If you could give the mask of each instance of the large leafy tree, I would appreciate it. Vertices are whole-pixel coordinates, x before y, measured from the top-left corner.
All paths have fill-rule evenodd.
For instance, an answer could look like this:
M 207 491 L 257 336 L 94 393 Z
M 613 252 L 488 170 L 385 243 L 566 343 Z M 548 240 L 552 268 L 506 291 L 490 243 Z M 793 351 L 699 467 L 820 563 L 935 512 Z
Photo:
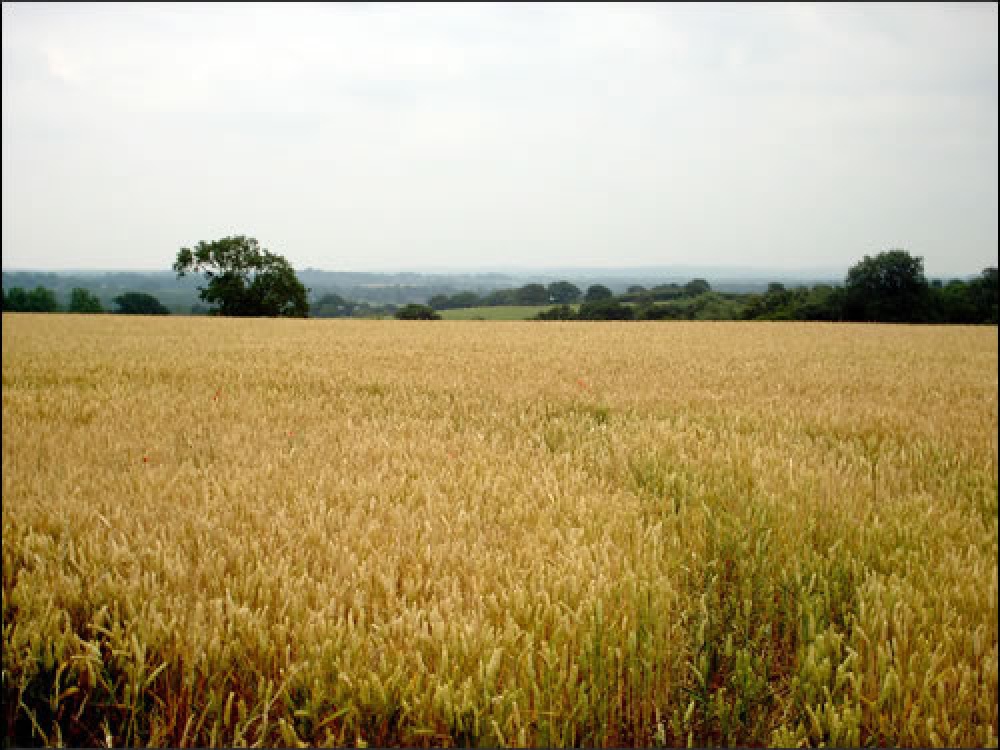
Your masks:
M 998 322 L 998 298 L 1000 298 L 1000 276 L 996 267 L 990 267 L 983 270 L 979 278 L 972 280 L 969 284 L 969 293 L 970 299 L 976 310 L 975 314 L 977 322 L 987 322 L 995 324 Z
M 201 299 L 212 306 L 212 313 L 225 316 L 292 317 L 307 317 L 309 310 L 308 291 L 299 280 L 291 266 L 285 258 L 261 247 L 256 239 L 240 235 L 207 243 L 201 240 L 195 248 L 180 248 L 173 268 L 179 278 L 191 272 L 204 274 L 208 285 L 199 288 Z
M 922 258 L 912 256 L 901 248 L 880 253 L 874 257 L 866 256 L 849 270 L 846 280 L 846 314 L 850 320 L 882 322 L 921 322 L 927 320 L 929 313 L 929 286 L 924 274 Z

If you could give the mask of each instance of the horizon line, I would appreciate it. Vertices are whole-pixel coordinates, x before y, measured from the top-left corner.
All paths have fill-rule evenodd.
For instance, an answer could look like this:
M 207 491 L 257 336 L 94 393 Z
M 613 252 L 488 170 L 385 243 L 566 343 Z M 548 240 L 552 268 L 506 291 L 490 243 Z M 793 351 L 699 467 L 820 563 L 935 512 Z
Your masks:
M 590 275 L 612 274 L 616 275 L 661 273 L 675 275 L 682 274 L 712 277 L 724 280 L 747 280 L 749 276 L 763 281 L 765 276 L 804 278 L 823 280 L 845 277 L 849 267 L 811 267 L 785 268 L 757 266 L 723 265 L 665 264 L 660 265 L 598 266 L 551 266 L 541 267 L 519 266 L 481 266 L 475 267 L 439 266 L 379 268 L 350 268 L 332 269 L 308 265 L 294 270 L 298 272 L 393 275 L 397 274 L 434 275 L 452 276 L 457 275 L 542 275 L 567 274 Z M 23 266 L 19 267 L 0 267 L 3 273 L 95 274 L 126 273 L 130 274 L 173 273 L 172 268 L 75 267 L 43 268 Z M 924 273 L 928 279 L 955 279 L 979 276 L 986 267 L 973 272 Z

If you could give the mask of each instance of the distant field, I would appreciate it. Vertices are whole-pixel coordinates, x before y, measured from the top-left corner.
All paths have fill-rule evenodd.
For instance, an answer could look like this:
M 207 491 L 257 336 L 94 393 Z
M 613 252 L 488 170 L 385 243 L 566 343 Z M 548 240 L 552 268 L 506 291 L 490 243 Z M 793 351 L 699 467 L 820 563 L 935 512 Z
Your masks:
M 440 311 L 442 318 L 448 320 L 526 320 L 533 317 L 542 311 L 549 309 L 553 305 L 541 305 L 539 306 L 492 306 L 465 308 Z
M 3 708 L 6 744 L 221 746 L 377 745 L 602 746 L 997 746 L 997 328 L 786 323 L 517 323 L 285 320 L 3 314 Z

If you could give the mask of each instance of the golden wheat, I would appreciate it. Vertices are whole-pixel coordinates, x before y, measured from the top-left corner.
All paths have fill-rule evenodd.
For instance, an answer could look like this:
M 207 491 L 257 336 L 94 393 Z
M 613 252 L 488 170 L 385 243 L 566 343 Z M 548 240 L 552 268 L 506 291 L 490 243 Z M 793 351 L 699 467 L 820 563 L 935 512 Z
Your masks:
M 699 323 L 601 324 L 189 319 L 3 315 L 3 688 L 7 743 L 169 745 L 665 745 L 705 744 L 997 746 L 997 329 L 809 324 Z

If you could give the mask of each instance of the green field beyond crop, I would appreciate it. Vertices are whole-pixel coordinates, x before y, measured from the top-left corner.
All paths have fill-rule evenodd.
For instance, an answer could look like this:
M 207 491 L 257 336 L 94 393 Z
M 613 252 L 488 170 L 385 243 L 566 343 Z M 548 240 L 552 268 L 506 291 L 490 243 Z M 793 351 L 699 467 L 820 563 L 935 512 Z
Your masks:
M 524 306 L 489 306 L 442 310 L 438 312 L 444 320 L 487 320 L 491 321 L 524 320 L 532 318 L 540 312 L 550 309 L 551 305 L 528 305 Z

